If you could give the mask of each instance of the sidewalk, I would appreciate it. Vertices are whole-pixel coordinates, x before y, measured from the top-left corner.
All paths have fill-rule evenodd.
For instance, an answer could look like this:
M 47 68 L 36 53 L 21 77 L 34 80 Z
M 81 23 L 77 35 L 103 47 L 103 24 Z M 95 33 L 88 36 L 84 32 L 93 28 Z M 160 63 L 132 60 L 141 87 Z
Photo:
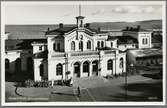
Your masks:
M 121 85 L 125 83 L 125 77 L 120 77 L 112 79 L 107 79 L 103 77 L 99 76 L 91 76 L 93 77 L 78 78 L 74 79 L 73 87 L 63 86 L 56 86 L 52 88 L 44 88 L 38 87 L 40 88 L 30 87 L 31 88 L 19 87 L 17 90 L 17 91 L 20 95 L 27 96 L 33 96 L 31 97 L 43 95 L 48 95 L 52 92 L 68 93 L 68 91 L 72 91 L 76 89 L 78 86 L 82 88 L 81 89 L 89 88 L 93 88 L 109 86 Z M 131 76 L 127 77 L 127 82 L 128 84 L 141 81 L 146 81 L 151 79 L 152 78 L 143 77 L 139 75 L 135 75 L 137 76 Z M 7 82 L 6 85 L 6 89 L 13 95 L 15 95 L 14 91 L 15 89 L 16 88 L 12 86 L 14 85 Z
M 107 86 L 119 85 L 125 83 L 125 77 L 120 77 L 112 79 L 107 79 L 101 76 L 94 76 L 87 78 L 88 77 L 82 78 L 75 78 L 74 80 L 74 84 L 73 82 L 74 87 L 81 86 L 79 87 L 86 88 L 93 88 Z M 129 84 L 133 82 L 133 83 L 135 82 L 142 81 L 146 81 L 152 79 L 150 78 L 144 77 L 140 75 L 137 75 L 133 76 L 127 76 L 127 83 L 129 83 Z

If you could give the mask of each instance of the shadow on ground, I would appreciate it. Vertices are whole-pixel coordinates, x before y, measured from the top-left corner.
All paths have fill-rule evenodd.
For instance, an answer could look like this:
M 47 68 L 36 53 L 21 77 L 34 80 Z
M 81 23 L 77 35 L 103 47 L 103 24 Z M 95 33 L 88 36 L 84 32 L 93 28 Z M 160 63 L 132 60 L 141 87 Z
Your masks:
M 75 96 L 77 95 L 68 93 L 57 92 L 51 92 L 51 94 L 55 94 L 62 95 Z
M 120 101 L 142 101 L 140 102 L 145 101 L 162 101 L 162 81 L 157 81 L 155 82 L 150 82 L 152 83 L 147 82 L 139 83 L 128 84 L 127 89 L 127 96 L 126 94 L 125 96 L 126 92 L 117 94 L 115 95 L 109 95 L 113 98 L 115 99 L 113 100 Z M 125 86 L 121 86 L 122 89 L 126 90 Z M 134 93 L 136 92 L 136 94 L 132 94 Z
M 162 72 L 158 73 L 152 74 L 142 74 L 142 76 L 154 79 L 162 79 Z
M 24 72 L 17 72 L 12 74 L 10 73 L 6 73 L 5 76 L 5 81 L 10 82 L 23 82 L 29 79 L 33 79 L 33 76 L 34 75 L 30 74 L 30 72 L 26 72 L 22 71 Z

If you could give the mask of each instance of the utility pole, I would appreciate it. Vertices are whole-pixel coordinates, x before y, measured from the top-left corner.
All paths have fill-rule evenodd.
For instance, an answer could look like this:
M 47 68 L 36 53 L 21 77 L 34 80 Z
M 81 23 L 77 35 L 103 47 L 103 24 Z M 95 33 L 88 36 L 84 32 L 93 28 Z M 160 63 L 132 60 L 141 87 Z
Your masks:
M 125 101 L 127 101 L 127 72 L 125 72 Z M 123 71 L 123 69 L 121 70 Z M 122 73 L 123 73 L 124 72 L 122 72 Z

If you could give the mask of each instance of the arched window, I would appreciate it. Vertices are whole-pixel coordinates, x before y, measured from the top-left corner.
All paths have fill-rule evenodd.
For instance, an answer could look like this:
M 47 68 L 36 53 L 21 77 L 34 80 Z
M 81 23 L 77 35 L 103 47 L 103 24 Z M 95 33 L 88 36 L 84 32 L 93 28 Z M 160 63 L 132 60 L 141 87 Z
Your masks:
M 33 70 L 33 61 L 32 57 L 28 57 L 27 60 L 27 71 L 32 72 Z
M 85 72 L 89 73 L 89 62 L 85 61 L 83 64 L 83 72 Z
M 10 63 L 9 59 L 5 59 L 5 69 L 9 69 L 10 67 Z
M 146 41 L 148 41 L 146 37 L 145 42 L 145 44 L 149 43 Z
M 143 37 L 142 42 L 142 44 L 145 44 L 145 39 Z
M 58 43 L 57 46 L 57 50 L 60 51 L 60 43 Z
M 71 43 L 71 50 L 75 50 L 75 42 L 73 40 Z
M 120 58 L 120 63 L 119 67 L 122 68 L 123 68 L 123 58 Z
M 91 42 L 92 41 L 88 40 L 87 45 L 87 49 L 91 49 Z
M 44 74 L 44 68 L 43 64 L 40 64 L 40 76 L 42 77 Z
M 74 65 L 74 76 L 79 77 L 80 77 L 80 63 L 79 62 L 75 62 Z
M 96 60 L 92 62 L 92 69 L 93 67 L 92 71 L 93 69 L 92 75 L 98 75 L 98 60 Z
M 112 60 L 108 60 L 107 65 L 107 69 L 109 70 L 113 70 L 113 61 Z
M 113 46 L 113 42 L 111 42 L 111 49 Z
M 56 51 L 56 43 L 54 43 L 53 46 L 53 50 Z
M 16 72 L 20 72 L 21 70 L 21 59 L 19 58 L 17 58 L 15 64 L 15 70 Z
M 79 43 L 79 48 L 82 52 L 83 48 L 83 42 L 81 40 Z
M 97 46 L 99 49 L 100 45 L 100 41 L 97 42 Z
M 101 41 L 101 47 L 104 47 L 104 43 L 105 42 Z
M 63 67 L 62 64 L 58 64 L 56 67 L 56 75 L 62 75 L 63 71 Z

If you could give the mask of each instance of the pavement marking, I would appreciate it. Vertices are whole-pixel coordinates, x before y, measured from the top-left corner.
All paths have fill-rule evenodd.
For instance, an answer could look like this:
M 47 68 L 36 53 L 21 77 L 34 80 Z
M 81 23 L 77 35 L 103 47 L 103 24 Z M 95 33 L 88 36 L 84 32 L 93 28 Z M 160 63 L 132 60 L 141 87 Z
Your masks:
M 77 91 L 73 89 L 73 92 L 78 102 L 80 101 L 78 97 L 77 95 L 76 97 L 76 92 L 74 91 Z
M 92 95 L 86 87 L 86 91 L 87 90 L 89 96 L 90 96 L 93 101 L 96 101 L 94 97 Z

